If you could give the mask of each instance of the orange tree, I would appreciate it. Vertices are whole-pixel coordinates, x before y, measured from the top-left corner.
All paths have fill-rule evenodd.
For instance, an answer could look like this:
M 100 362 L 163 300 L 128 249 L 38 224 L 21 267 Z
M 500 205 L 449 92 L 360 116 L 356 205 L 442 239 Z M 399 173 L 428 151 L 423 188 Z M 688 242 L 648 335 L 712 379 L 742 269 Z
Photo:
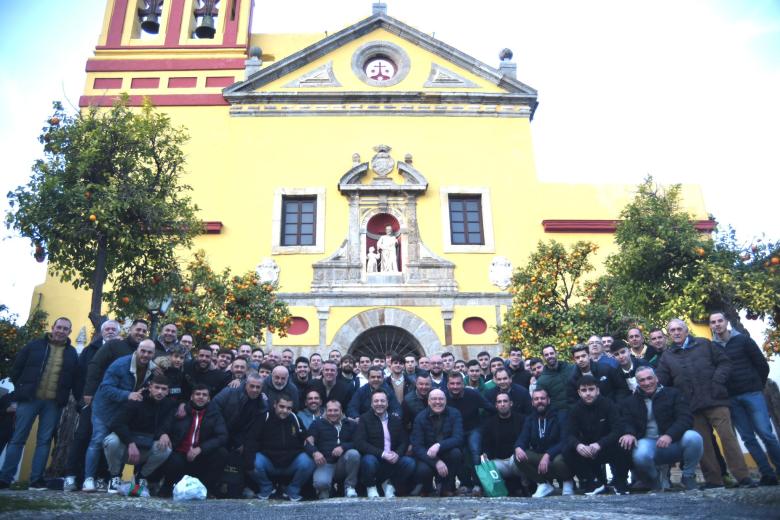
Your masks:
M 48 323 L 48 316 L 46 312 L 37 307 L 30 315 L 26 323 L 20 327 L 16 322 L 17 316 L 10 313 L 7 306 L 0 304 L 0 379 L 7 377 L 16 355 L 20 349 L 30 341 L 42 337 L 45 332 L 49 330 Z
M 291 317 L 287 305 L 276 297 L 276 286 L 266 283 L 260 283 L 255 272 L 248 272 L 242 275 L 234 275 L 229 268 L 217 273 L 209 264 L 204 252 L 200 250 L 195 253 L 192 260 L 181 273 L 159 275 L 155 284 L 154 274 L 146 276 L 158 291 L 169 290 L 173 300 L 171 308 L 163 321 L 176 323 L 180 333 L 187 333 L 192 335 L 196 345 L 206 345 L 213 342 L 233 348 L 244 342 L 254 345 L 259 345 L 266 330 L 284 337 L 291 322 Z M 123 296 L 114 299 L 117 315 L 126 316 L 139 311 L 139 306 Z M 142 289 L 125 288 L 127 292 L 138 295 L 149 294 Z
M 75 115 L 66 114 L 59 102 L 39 137 L 45 156 L 34 163 L 30 182 L 8 193 L 10 210 L 6 218 L 6 225 L 32 241 L 39 262 L 48 256 L 48 267 L 64 281 L 91 291 L 89 318 L 96 331 L 101 323 L 101 306 L 117 295 L 103 290 L 107 285 L 141 287 L 147 276 L 175 271 L 175 247 L 188 247 L 203 226 L 195 215 L 197 209 L 189 197 L 190 187 L 178 181 L 184 172 L 185 157 L 181 147 L 188 138 L 183 130 L 172 126 L 168 116 L 156 112 L 148 102 L 139 110 L 131 110 L 124 95 L 111 109 L 101 110 L 94 107 Z
M 521 346 L 525 356 L 540 355 L 542 347 L 549 343 L 559 347 L 569 346 L 585 340 L 590 334 L 603 332 L 610 318 L 610 309 L 599 296 L 599 286 L 585 277 L 594 269 L 590 257 L 598 250 L 595 244 L 583 241 L 578 242 L 569 249 L 554 240 L 546 243 L 540 242 L 524 267 L 518 268 L 513 277 L 509 291 L 513 294 L 513 301 L 498 332 L 500 341 L 509 346 Z

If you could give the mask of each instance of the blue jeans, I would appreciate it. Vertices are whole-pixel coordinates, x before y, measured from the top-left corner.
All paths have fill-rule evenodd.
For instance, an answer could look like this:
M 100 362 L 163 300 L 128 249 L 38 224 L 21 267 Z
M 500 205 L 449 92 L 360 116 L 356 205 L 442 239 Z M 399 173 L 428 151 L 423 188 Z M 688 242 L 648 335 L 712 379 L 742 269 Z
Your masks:
M 696 468 L 703 454 L 703 441 L 700 435 L 694 430 L 687 430 L 679 441 L 671 443 L 667 448 L 660 448 L 656 446 L 657 439 L 643 438 L 638 440 L 637 445 L 633 451 L 634 469 L 652 481 L 658 478 L 657 466 L 675 463 L 682 460 L 682 474 L 686 477 L 695 477 Z
M 92 434 L 86 452 L 84 474 L 84 478 L 94 478 L 104 451 L 103 443 L 106 437 L 110 433 L 109 425 L 98 417 L 93 410 L 92 417 Z
M 777 437 L 773 432 L 769 414 L 765 399 L 760 391 L 741 394 L 731 398 L 730 409 L 733 423 L 743 442 L 758 466 L 762 476 L 780 475 L 780 444 Z M 756 438 L 756 434 L 760 437 L 774 466 L 774 471 L 770 464 L 764 451 L 759 444 Z
M 479 483 L 475 473 L 474 467 L 480 464 L 480 458 L 482 451 L 482 435 L 480 427 L 472 430 L 464 432 L 465 443 L 467 449 L 463 451 L 464 459 L 458 478 L 462 486 L 471 487 Z
M 261 453 L 256 453 L 255 458 L 255 469 L 253 476 L 259 486 L 261 495 L 269 496 L 273 492 L 274 488 L 272 479 L 275 477 L 290 476 L 291 480 L 286 490 L 287 495 L 291 497 L 300 497 L 302 486 L 311 478 L 315 468 L 315 464 L 310 456 L 305 453 L 300 453 L 288 467 L 277 467 L 272 463 L 270 459 Z
M 362 456 L 360 464 L 360 480 L 363 485 L 367 487 L 371 487 L 376 486 L 386 480 L 390 479 L 395 487 L 408 487 L 406 485 L 413 474 L 415 469 L 415 461 L 410 457 L 402 455 L 394 465 L 371 454 L 367 454 Z
M 42 478 L 45 470 L 49 455 L 52 437 L 59 421 L 62 409 L 55 400 L 37 400 L 19 402 L 17 406 L 14 433 L 7 447 L 6 456 L 0 475 L 0 481 L 11 483 L 22 455 L 23 449 L 35 419 L 38 418 L 38 424 L 36 444 L 29 481 L 34 482 Z

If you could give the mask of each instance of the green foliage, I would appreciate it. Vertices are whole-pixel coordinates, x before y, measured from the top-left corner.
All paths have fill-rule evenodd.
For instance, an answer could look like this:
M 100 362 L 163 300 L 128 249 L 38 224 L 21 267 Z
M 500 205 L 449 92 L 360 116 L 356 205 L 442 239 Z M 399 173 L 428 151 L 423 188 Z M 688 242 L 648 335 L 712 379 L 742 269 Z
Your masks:
M 181 148 L 188 138 L 182 129 L 174 128 L 166 115 L 157 113 L 148 102 L 141 110 L 130 110 L 124 96 L 112 109 L 102 110 L 93 107 L 77 115 L 67 115 L 60 103 L 54 103 L 54 111 L 39 139 L 44 149 L 44 158 L 35 162 L 29 183 L 8 193 L 11 209 L 6 218 L 6 225 L 32 241 L 38 258 L 48 254 L 49 268 L 63 280 L 92 291 L 90 318 L 95 328 L 99 326 L 101 302 L 117 296 L 124 287 L 143 287 L 153 274 L 174 272 L 176 268 L 175 249 L 180 246 L 189 247 L 202 226 L 195 214 L 197 210 L 188 194 L 190 187 L 178 181 L 184 172 L 185 158 Z M 114 292 L 103 294 L 103 286 L 108 281 L 114 288 Z
M 40 338 L 49 330 L 47 313 L 38 307 L 30 314 L 26 323 L 20 327 L 16 322 L 17 316 L 9 312 L 8 307 L 0 303 L 0 379 L 7 377 L 16 355 L 22 347 L 34 339 Z
M 159 286 L 168 286 L 171 279 L 179 280 L 171 290 L 173 305 L 163 321 L 176 323 L 180 333 L 191 334 L 196 345 L 207 345 L 211 343 L 234 347 L 246 342 L 253 345 L 259 345 L 266 329 L 283 337 L 292 320 L 286 304 L 276 298 L 274 285 L 259 283 L 255 272 L 248 272 L 242 276 L 233 275 L 229 269 L 216 273 L 209 264 L 203 251 L 198 251 L 181 275 L 160 280 Z M 132 302 L 125 308 L 121 303 L 116 306 L 117 315 L 132 315 Z
M 524 351 L 525 356 L 540 355 L 542 347 L 549 343 L 558 346 L 569 346 L 583 340 L 595 332 L 603 330 L 609 320 L 608 307 L 599 301 L 594 302 L 599 286 L 586 280 L 586 275 L 594 270 L 589 257 L 597 250 L 597 246 L 589 242 L 579 241 L 569 249 L 554 240 L 546 243 L 540 242 L 524 267 L 518 268 L 513 277 L 509 292 L 513 294 L 513 303 L 505 315 L 503 324 L 499 331 L 500 341 L 507 345 L 520 346 Z

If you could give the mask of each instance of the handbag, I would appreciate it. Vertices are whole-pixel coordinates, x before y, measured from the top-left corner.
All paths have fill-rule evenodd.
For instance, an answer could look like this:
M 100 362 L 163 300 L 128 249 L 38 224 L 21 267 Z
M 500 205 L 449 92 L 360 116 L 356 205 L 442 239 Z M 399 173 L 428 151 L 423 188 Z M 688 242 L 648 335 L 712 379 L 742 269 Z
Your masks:
M 480 464 L 475 466 L 475 470 L 476 474 L 479 479 L 483 489 L 484 496 L 491 497 L 505 497 L 509 494 L 503 479 L 497 469 L 495 463 L 483 456 Z

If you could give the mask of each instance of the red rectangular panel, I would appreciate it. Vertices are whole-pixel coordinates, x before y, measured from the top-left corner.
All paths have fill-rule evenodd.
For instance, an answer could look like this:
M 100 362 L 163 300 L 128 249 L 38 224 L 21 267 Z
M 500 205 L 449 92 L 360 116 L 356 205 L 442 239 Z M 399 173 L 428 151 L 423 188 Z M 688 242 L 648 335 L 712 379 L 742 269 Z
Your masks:
M 218 77 L 207 77 L 206 82 L 206 87 L 226 87 L 232 85 L 234 82 L 234 76 L 220 76 Z
M 192 88 L 196 86 L 197 82 L 197 77 L 173 77 L 168 79 L 168 88 Z
M 158 88 L 159 86 L 160 78 L 133 78 L 131 81 L 131 89 L 146 88 Z
M 93 84 L 93 88 L 98 89 L 120 89 L 122 86 L 122 78 L 95 78 Z

